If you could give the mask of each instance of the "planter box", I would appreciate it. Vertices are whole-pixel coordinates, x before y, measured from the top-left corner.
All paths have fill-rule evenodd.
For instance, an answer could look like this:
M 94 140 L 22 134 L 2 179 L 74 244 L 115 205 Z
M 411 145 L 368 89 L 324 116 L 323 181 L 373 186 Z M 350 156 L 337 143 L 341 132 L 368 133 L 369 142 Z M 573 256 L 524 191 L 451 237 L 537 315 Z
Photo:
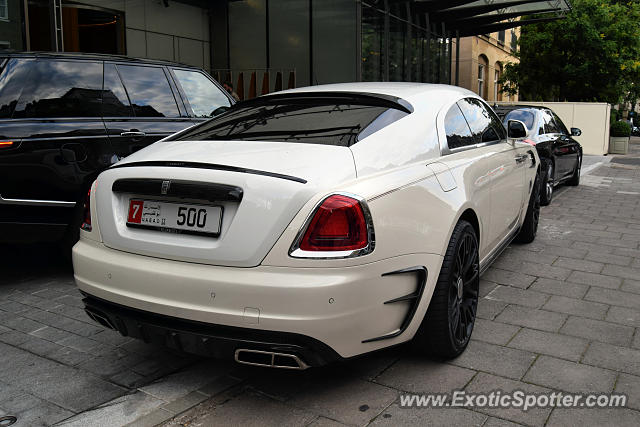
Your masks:
M 609 142 L 609 154 L 628 154 L 629 137 L 610 137 Z

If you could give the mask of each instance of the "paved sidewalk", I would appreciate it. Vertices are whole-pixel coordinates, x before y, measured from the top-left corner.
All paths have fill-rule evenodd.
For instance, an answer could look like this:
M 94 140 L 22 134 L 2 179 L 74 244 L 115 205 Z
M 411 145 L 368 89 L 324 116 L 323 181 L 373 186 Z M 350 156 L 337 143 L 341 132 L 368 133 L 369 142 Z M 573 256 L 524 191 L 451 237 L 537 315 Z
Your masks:
M 458 359 L 445 363 L 425 360 L 404 347 L 369 356 L 335 368 L 298 373 L 263 372 L 241 384 L 223 397 L 213 398 L 166 425 L 279 424 L 298 425 L 463 425 L 507 426 L 516 424 L 558 426 L 640 425 L 640 167 L 611 163 L 598 167 L 582 179 L 582 186 L 561 188 L 551 205 L 542 209 L 539 234 L 535 242 L 528 245 L 511 245 L 482 278 L 478 320 L 468 349 Z M 510 391 L 517 389 L 537 393 L 548 391 L 624 393 L 628 395 L 627 409 L 532 409 L 526 412 L 516 409 L 401 409 L 397 397 L 403 393 L 451 392 L 460 389 L 471 392 Z M 632 155 L 640 152 L 640 139 L 636 139 Z
M 482 278 L 478 320 L 469 349 L 457 359 L 443 364 L 416 355 L 405 346 L 363 357 L 341 365 L 299 372 L 252 369 L 226 362 L 202 359 L 127 339 L 92 323 L 81 310 L 80 297 L 72 282 L 72 274 L 51 247 L 1 248 L 0 307 L 0 413 L 18 416 L 18 426 L 62 424 L 83 426 L 104 425 L 153 425 L 173 418 L 167 425 L 398 425 L 402 424 L 465 425 L 640 425 L 640 166 L 610 162 L 583 176 L 581 186 L 560 188 L 550 207 L 543 208 L 538 238 L 530 245 L 511 245 Z M 401 392 L 447 392 L 458 389 L 473 391 L 504 390 L 625 393 L 630 397 L 626 409 L 533 409 L 526 412 L 515 409 L 401 409 L 397 403 Z M 640 144 L 635 144 L 633 153 L 640 153 Z

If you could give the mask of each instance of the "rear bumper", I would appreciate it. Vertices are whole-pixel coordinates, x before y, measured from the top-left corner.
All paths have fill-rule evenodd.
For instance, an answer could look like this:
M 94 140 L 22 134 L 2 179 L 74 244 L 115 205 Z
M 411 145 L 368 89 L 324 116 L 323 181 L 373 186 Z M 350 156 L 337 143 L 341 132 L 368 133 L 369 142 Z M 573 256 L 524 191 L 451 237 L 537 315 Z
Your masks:
M 321 355 L 305 362 L 311 365 L 327 363 L 336 357 L 325 355 L 335 351 L 339 357 L 346 358 L 405 342 L 413 337 L 428 306 L 442 261 L 441 256 L 429 254 L 410 254 L 348 268 L 295 268 L 262 266 L 250 268 L 224 267 L 166 260 L 133 254 L 111 249 L 98 242 L 81 239 L 72 251 L 76 283 L 81 291 L 91 296 L 89 303 L 100 300 L 141 313 L 164 316 L 161 323 L 144 322 L 169 332 L 176 330 L 200 333 L 193 325 L 214 330 L 200 335 L 222 337 L 228 341 L 257 341 L 256 348 L 261 349 L 265 345 L 296 345 Z M 390 302 L 416 292 L 422 286 L 422 298 Z M 185 350 L 197 352 L 194 345 L 181 343 Z M 321 343 L 332 351 L 318 350 L 318 345 L 308 343 Z M 274 339 L 271 332 L 287 339 Z M 426 270 L 429 274 L 414 274 Z M 126 315 L 134 321 L 137 316 Z
M 187 320 L 129 308 L 102 300 L 86 294 L 83 300 L 88 315 L 103 325 L 119 331 L 122 335 L 141 339 L 148 343 L 155 343 L 179 350 L 200 355 L 233 360 L 237 349 L 247 349 L 271 352 L 293 354 L 310 366 L 322 366 L 342 359 L 336 352 L 324 344 L 312 338 L 298 334 L 225 326 Z

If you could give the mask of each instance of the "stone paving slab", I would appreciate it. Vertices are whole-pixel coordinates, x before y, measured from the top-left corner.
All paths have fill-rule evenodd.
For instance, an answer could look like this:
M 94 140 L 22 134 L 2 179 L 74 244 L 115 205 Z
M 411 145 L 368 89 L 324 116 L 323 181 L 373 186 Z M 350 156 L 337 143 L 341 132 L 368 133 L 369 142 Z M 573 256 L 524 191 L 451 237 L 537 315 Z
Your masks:
M 469 385 L 466 390 L 473 393 L 486 393 L 487 391 L 500 390 L 504 393 L 512 392 L 519 390 L 529 393 L 539 393 L 548 392 L 549 389 L 536 385 L 484 373 L 479 373 Z M 480 412 L 513 422 L 537 426 L 545 425 L 544 424 L 552 409 L 538 408 L 532 408 L 526 412 L 516 408 L 479 408 Z
M 482 278 L 477 324 L 470 345 L 461 356 L 448 362 L 428 359 L 406 345 L 325 368 L 298 372 L 273 371 L 240 366 L 229 362 L 203 359 L 126 338 L 93 323 L 82 310 L 81 297 L 74 285 L 69 265 L 56 256 L 56 249 L 44 245 L 10 249 L 8 259 L 0 260 L 4 275 L 0 275 L 0 413 L 18 416 L 18 426 L 47 425 L 109 426 L 194 425 L 290 425 L 294 426 L 391 425 L 475 425 L 483 426 L 544 425 L 640 425 L 640 198 L 626 193 L 640 190 L 640 168 L 585 157 L 585 166 L 595 166 L 578 187 L 560 187 L 551 205 L 543 208 L 537 241 L 528 245 L 511 245 Z M 623 392 L 629 397 L 627 408 L 603 409 L 532 409 L 526 412 L 516 408 L 401 408 L 399 396 L 408 393 L 513 391 L 517 389 L 536 393 L 549 391 L 578 392 L 588 391 Z M 635 155 L 639 155 L 640 144 L 635 144 Z

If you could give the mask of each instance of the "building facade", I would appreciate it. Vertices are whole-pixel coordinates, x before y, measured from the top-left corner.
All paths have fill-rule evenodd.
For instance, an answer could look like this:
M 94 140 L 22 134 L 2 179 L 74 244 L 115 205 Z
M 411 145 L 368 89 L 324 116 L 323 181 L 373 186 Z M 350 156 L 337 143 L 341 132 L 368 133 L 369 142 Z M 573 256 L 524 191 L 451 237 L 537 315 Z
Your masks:
M 544 12 L 554 16 L 529 20 L 555 19 L 570 7 L 565 0 L 216 0 L 0 0 L 0 49 L 105 53 L 174 61 L 204 68 L 218 79 L 232 84 L 242 99 L 289 87 L 351 81 L 408 81 L 458 84 L 476 91 L 489 100 L 499 99 L 494 82 L 504 64 L 510 59 L 510 31 L 519 25 L 518 16 Z M 471 37 L 479 33 L 490 36 Z
M 208 7 L 171 1 L 149 0 L 83 0 L 79 1 L 43 0 L 8 0 L 7 4 L 9 17 L 6 21 L 0 20 L 0 48 L 16 50 L 81 52 L 119 54 L 147 58 L 171 60 L 198 66 L 206 69 L 210 69 L 210 29 Z
M 519 61 L 515 55 L 517 48 L 517 41 L 520 33 L 518 27 L 510 30 L 504 30 L 484 35 L 461 38 L 459 54 L 459 80 L 458 85 L 473 91 L 486 100 L 491 102 L 508 101 L 518 101 L 518 96 L 501 93 L 501 86 L 499 82 L 506 64 Z

